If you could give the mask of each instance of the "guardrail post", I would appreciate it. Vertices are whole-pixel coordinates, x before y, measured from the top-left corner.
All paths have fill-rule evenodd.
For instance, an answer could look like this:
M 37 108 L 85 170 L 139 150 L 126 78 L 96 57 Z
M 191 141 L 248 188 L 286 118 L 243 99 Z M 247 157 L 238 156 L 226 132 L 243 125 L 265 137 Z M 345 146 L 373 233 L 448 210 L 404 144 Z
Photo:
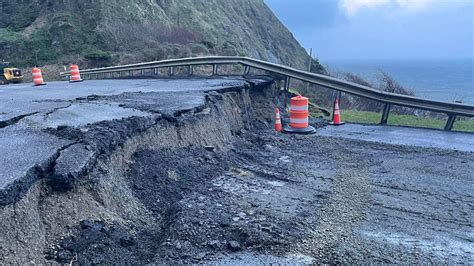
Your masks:
M 133 71 L 131 69 L 129 72 L 129 77 L 133 77 Z
M 174 76 L 174 67 L 169 67 L 169 76 Z
M 212 75 L 215 76 L 217 75 L 218 68 L 217 64 L 213 64 L 213 70 Z
M 454 123 L 456 119 L 456 115 L 449 115 L 449 117 L 445 126 L 444 130 L 449 131 L 451 131 L 453 127 Z
M 191 65 L 190 64 L 188 71 L 190 72 L 188 72 L 191 77 L 194 73 L 194 67 Z
M 380 124 L 385 125 L 387 124 L 390 111 L 391 107 L 391 104 L 387 103 L 384 106 L 382 115 Z
M 290 83 L 291 81 L 289 76 L 286 76 L 285 79 L 284 85 L 284 89 L 285 91 L 289 91 L 290 85 Z
M 143 76 L 144 76 L 144 69 L 141 69 L 140 71 L 140 75 Z
M 154 75 L 158 75 L 159 73 L 159 72 L 158 68 L 154 68 Z
M 291 81 L 289 76 L 286 76 L 284 82 L 284 88 L 283 88 L 286 93 L 285 92 L 284 102 L 284 104 L 283 102 L 285 109 L 288 105 L 288 101 L 290 97 L 289 92 L 290 83 Z
M 245 66 L 243 74 L 244 77 L 248 75 L 249 75 L 250 71 L 250 67 L 249 66 Z

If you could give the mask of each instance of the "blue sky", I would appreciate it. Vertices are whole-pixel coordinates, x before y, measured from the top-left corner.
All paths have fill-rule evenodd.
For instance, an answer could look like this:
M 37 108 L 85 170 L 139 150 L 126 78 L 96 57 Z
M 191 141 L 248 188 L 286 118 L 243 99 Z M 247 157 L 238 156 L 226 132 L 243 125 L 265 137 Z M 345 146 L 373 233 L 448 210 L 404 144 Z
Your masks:
M 473 32 L 474 0 L 264 0 L 279 18 L 293 33 L 300 43 L 306 48 L 312 47 L 315 55 L 323 61 L 351 59 L 399 59 L 474 58 L 473 45 Z

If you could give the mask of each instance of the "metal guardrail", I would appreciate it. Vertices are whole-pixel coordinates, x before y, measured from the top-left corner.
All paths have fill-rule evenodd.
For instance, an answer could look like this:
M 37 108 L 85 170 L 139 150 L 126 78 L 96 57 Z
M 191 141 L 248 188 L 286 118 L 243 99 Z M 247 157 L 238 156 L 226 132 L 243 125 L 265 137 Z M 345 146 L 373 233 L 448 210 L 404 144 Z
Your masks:
M 450 117 L 444 129 L 451 130 L 457 115 L 458 116 L 474 117 L 474 106 L 456 103 L 426 99 L 417 97 L 386 92 L 346 81 L 327 76 L 300 70 L 291 67 L 246 57 L 224 56 L 209 56 L 207 57 L 199 57 L 167 60 L 151 62 L 118 66 L 82 70 L 81 74 L 91 77 L 94 74 L 98 79 L 101 75 L 105 78 L 108 74 L 111 78 L 114 73 L 119 73 L 119 77 L 125 72 L 141 71 L 142 75 L 144 70 L 153 70 L 156 75 L 159 68 L 169 68 L 169 74 L 173 76 L 175 67 L 189 67 L 189 74 L 193 74 L 193 66 L 206 65 L 213 65 L 213 75 L 217 74 L 218 65 L 237 64 L 244 66 L 245 68 L 243 75 L 247 75 L 251 68 L 262 70 L 285 76 L 285 89 L 289 89 L 290 79 L 292 78 L 318 85 L 323 87 L 380 102 L 385 103 L 381 120 L 381 124 L 386 124 L 391 106 L 395 105 L 438 112 L 445 113 Z M 68 77 L 70 72 L 60 72 L 61 77 Z

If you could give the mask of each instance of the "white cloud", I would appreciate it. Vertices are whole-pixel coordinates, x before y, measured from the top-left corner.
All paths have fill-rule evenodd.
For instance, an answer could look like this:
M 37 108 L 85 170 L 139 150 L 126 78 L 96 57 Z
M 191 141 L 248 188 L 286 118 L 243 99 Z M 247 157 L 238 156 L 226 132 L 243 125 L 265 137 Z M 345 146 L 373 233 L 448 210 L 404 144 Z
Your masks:
M 395 0 L 396 3 L 400 8 L 405 9 L 411 11 L 415 11 L 423 9 L 429 6 L 433 0 Z
M 345 10 L 349 15 L 355 15 L 360 9 L 367 8 L 374 8 L 380 6 L 386 5 L 390 3 L 390 0 L 341 0 L 340 3 L 341 8 Z
M 443 2 L 438 0 L 340 0 L 339 5 L 347 14 L 352 16 L 357 14 L 360 10 L 365 9 L 373 9 L 383 7 L 393 8 L 398 9 L 404 11 L 417 11 L 425 9 L 430 7 L 436 3 Z M 453 4 L 457 1 L 462 2 L 461 0 L 452 0 Z

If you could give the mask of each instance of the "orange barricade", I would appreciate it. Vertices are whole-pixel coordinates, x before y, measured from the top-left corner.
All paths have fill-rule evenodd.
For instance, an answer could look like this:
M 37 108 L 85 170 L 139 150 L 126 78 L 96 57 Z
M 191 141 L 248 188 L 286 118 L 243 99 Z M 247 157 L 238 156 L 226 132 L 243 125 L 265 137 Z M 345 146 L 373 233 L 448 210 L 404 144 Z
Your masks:
M 308 134 L 314 133 L 316 132 L 315 128 L 309 125 L 309 112 L 308 107 L 309 101 L 307 97 L 299 96 L 291 98 L 290 105 L 290 123 L 288 127 L 285 127 L 285 132 L 291 133 Z
M 32 74 L 33 78 L 34 86 L 39 86 L 46 85 L 46 84 L 43 79 L 41 70 L 40 69 L 35 67 L 34 69 L 33 67 Z
M 84 81 L 81 78 L 79 68 L 77 65 L 74 64 L 70 66 L 70 82 L 79 82 Z

